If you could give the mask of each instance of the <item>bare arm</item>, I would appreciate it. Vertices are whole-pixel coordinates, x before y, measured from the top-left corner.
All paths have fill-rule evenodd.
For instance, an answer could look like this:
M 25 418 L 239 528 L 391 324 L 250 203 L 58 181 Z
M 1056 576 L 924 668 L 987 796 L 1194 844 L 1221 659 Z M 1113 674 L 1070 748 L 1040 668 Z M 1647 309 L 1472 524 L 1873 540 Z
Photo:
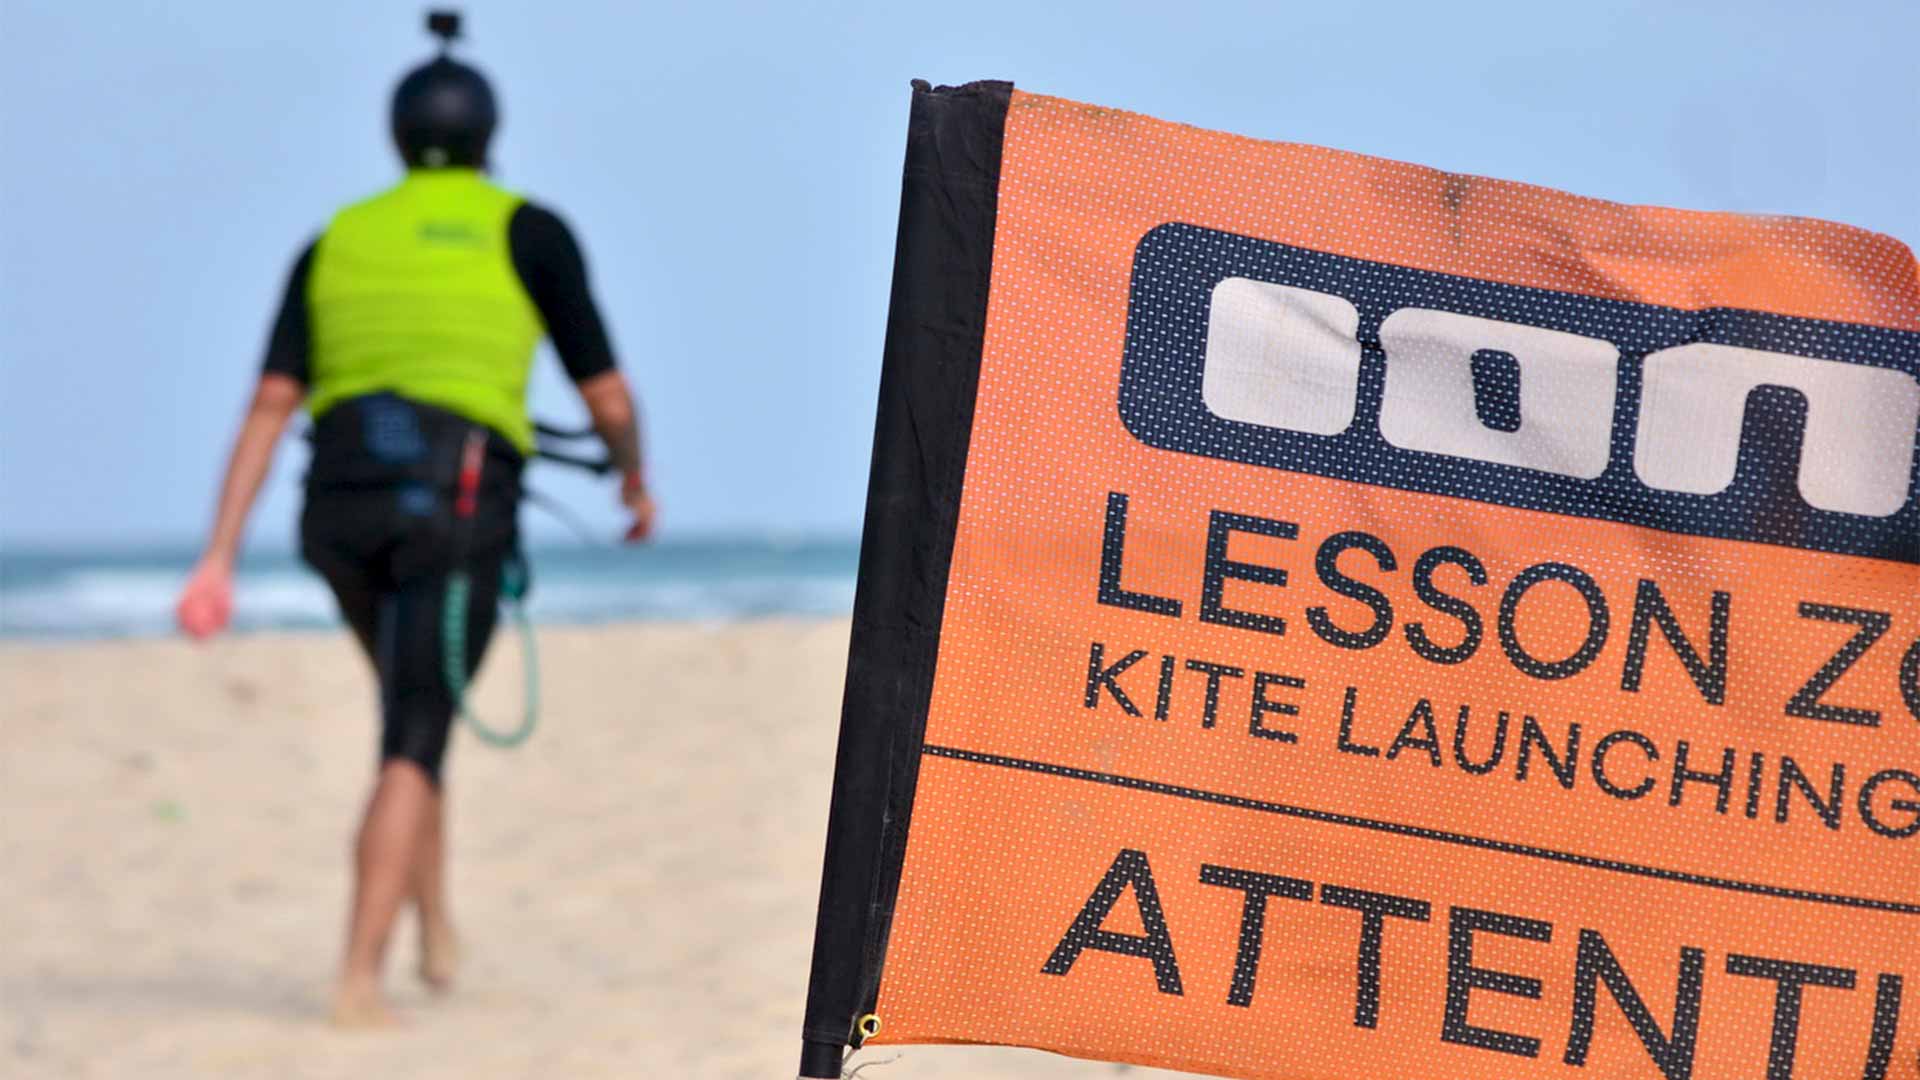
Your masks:
M 583 380 L 576 385 L 594 428 L 606 444 L 611 459 L 622 474 L 622 501 L 633 515 L 633 523 L 627 535 L 629 541 L 644 539 L 651 531 L 655 509 L 647 488 L 638 415 L 629 386 L 619 370 L 609 370 Z
M 639 425 L 631 392 L 622 374 L 615 369 L 584 379 L 577 387 L 595 430 L 605 442 L 614 465 L 623 473 L 642 473 Z
M 231 565 L 236 559 L 248 516 L 269 468 L 279 441 L 290 418 L 304 400 L 305 388 L 295 379 L 275 373 L 262 374 L 229 457 L 211 536 L 203 558 Z
M 261 376 L 229 457 L 210 539 L 180 601 L 177 613 L 180 625 L 195 637 L 206 637 L 224 627 L 231 610 L 231 576 L 248 517 L 288 421 L 304 399 L 306 389 L 297 379 L 270 371 Z

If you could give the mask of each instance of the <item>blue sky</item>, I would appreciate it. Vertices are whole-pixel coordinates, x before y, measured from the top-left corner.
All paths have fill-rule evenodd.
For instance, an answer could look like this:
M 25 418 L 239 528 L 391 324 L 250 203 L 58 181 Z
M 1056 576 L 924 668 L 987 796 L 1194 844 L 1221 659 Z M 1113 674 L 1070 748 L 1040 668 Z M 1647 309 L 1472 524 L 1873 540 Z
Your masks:
M 466 56 L 491 74 L 505 104 L 497 174 L 563 213 L 580 233 L 619 350 L 646 403 L 657 484 L 671 531 L 852 535 L 858 530 L 885 311 L 909 79 L 1009 78 L 1026 88 L 1255 136 L 1315 143 L 1626 201 L 1828 217 L 1920 242 L 1920 3 L 1660 3 L 997 3 L 961 4 L 469 3 Z M 414 4 L 109 3 L 9 0 L 0 21 L 0 548 L 196 541 L 292 255 L 340 204 L 390 183 L 397 167 L 383 132 L 387 96 L 399 73 L 431 51 Z M 260 547 L 286 546 L 292 531 L 302 448 L 289 443 L 255 522 Z M 534 480 L 611 530 L 610 495 L 570 476 Z M 553 363 L 543 360 L 535 411 L 560 419 L 579 415 Z

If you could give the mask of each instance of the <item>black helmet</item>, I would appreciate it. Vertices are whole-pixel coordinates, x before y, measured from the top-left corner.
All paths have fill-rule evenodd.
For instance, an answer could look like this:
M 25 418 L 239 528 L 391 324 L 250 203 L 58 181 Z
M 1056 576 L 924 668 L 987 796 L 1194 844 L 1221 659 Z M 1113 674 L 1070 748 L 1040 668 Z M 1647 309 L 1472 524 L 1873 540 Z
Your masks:
M 442 39 L 441 55 L 409 72 L 398 84 L 392 99 L 391 122 L 395 144 L 409 167 L 483 167 L 486 163 L 487 147 L 498 121 L 498 110 L 490 85 L 477 69 L 449 58 L 446 52 L 459 33 L 460 19 L 458 13 L 437 11 L 428 15 L 428 29 Z

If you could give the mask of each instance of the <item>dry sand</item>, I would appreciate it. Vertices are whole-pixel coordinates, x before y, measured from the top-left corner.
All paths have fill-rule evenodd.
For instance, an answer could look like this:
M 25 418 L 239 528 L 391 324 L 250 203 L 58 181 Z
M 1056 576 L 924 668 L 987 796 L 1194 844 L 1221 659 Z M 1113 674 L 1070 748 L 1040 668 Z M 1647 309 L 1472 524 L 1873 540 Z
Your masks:
M 405 925 L 390 960 L 389 984 L 409 1023 L 395 1032 L 337 1033 L 322 1018 L 344 916 L 348 842 L 372 767 L 374 716 L 372 682 L 343 635 L 252 636 L 199 647 L 168 641 L 0 646 L 0 1076 L 178 1078 L 790 1077 L 794 1074 L 845 651 L 845 622 L 559 628 L 542 633 L 547 716 L 531 744 L 499 753 L 461 736 L 449 760 L 454 904 L 469 962 L 451 999 L 430 1000 L 412 979 L 413 927 Z M 1068 1077 L 1167 1075 L 1007 1048 L 905 1048 L 872 1051 L 864 1080 L 967 1076 Z M 518 693 L 517 658 L 497 652 L 479 695 L 490 716 L 508 716 Z

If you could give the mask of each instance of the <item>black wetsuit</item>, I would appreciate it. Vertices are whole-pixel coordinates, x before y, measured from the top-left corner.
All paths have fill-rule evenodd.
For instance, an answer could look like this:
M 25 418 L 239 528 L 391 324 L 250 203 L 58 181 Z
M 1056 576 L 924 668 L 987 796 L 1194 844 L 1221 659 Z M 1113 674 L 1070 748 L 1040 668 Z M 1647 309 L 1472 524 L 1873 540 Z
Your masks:
M 504 566 L 517 555 L 521 456 L 504 437 L 490 434 L 474 515 L 463 524 L 452 513 L 465 437 L 475 425 L 448 412 L 382 393 L 341 401 L 316 421 L 301 526 L 302 555 L 323 577 L 380 677 L 382 709 L 381 758 L 413 761 L 438 785 L 455 703 L 446 676 L 442 621 L 449 574 L 464 567 L 470 580 L 466 657 L 467 671 L 477 671 L 494 628 Z M 614 369 L 614 357 L 588 284 L 583 258 L 568 228 L 556 215 L 531 204 L 522 204 L 508 223 L 512 265 L 539 312 L 567 373 L 577 382 Z M 262 369 L 308 382 L 311 341 L 306 282 L 314 250 L 311 244 L 295 260 Z

